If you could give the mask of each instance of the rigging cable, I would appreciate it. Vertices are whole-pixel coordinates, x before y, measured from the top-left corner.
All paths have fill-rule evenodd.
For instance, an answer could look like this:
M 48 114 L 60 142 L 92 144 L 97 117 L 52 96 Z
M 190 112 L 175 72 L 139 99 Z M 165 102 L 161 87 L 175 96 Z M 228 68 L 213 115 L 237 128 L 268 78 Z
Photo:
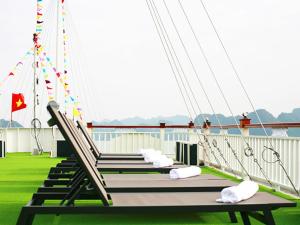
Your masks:
M 186 75 L 183 70 L 182 67 L 180 67 L 181 69 L 186 82 L 188 85 L 189 89 L 192 94 L 192 96 L 197 105 L 198 109 L 200 112 L 200 114 L 206 126 L 207 125 L 208 125 L 206 120 L 203 115 L 203 113 L 201 109 L 193 91 L 186 76 Z M 204 142 L 206 142 L 207 146 L 210 150 L 212 154 L 216 160 L 217 164 L 221 167 L 222 167 L 220 161 L 215 154 L 215 152 L 212 148 L 207 137 L 205 135 L 204 137 Z M 224 161 L 226 165 L 229 165 L 228 161 L 226 159 L 220 149 L 216 148 L 216 149 L 219 153 L 221 157 Z M 154 6 L 160 19 L 162 24 L 164 24 L 163 23 L 160 16 L 156 6 L 155 5 L 154 0 L 153 2 Z M 178 61 L 179 65 L 181 65 L 179 60 L 174 49 L 173 47 L 173 49 L 174 53 Z M 230 165 L 228 168 L 228 169 L 234 173 L 232 174 L 236 176 L 236 175 L 233 171 L 233 170 Z M 215 113 L 214 108 L 213 110 L 214 114 L 218 121 L 218 118 Z M 166 30 L 165 31 L 165 32 L 168 38 L 168 34 Z M 169 40 L 170 43 L 172 47 L 172 44 L 170 40 Z M 222 126 L 220 122 L 219 120 L 220 127 L 221 126 Z M 247 172 L 246 170 L 247 175 L 249 175 Z M 200 136 L 199 139 L 200 140 L 201 140 Z M 197 115 L 196 111 L 195 114 Z M 203 147 L 202 143 L 201 146 Z M 249 178 L 251 179 L 250 175 Z M 215 147 L 214 144 L 213 146 Z M 176 30 L 176 27 L 175 28 Z M 242 166 L 242 163 L 241 164 Z
M 179 78 L 178 80 L 173 64 L 172 63 L 173 60 L 174 64 L 175 64 L 173 55 L 171 54 L 170 47 L 169 47 L 163 32 L 160 26 L 157 25 L 158 21 L 157 20 L 157 16 L 154 15 L 153 8 L 152 4 L 150 4 L 150 0 L 146 0 L 147 6 L 151 15 L 151 17 L 153 21 L 155 26 L 161 42 L 163 46 L 164 51 L 168 60 L 170 66 L 180 92 L 185 104 L 186 108 L 187 109 L 190 116 L 191 120 L 193 120 L 193 117 L 191 111 L 190 111 L 186 100 L 179 82 Z M 210 158 L 207 152 L 206 153 L 206 149 L 204 149 L 204 152 L 208 159 L 210 160 Z M 198 138 L 199 136 L 199 141 L 201 144 L 202 145 L 203 144 L 200 139 L 198 132 L 197 131 Z M 180 74 L 178 69 L 176 66 L 176 70 L 178 74 L 179 77 L 180 75 Z M 171 60 L 172 57 L 172 62 Z M 165 43 L 164 41 L 165 39 Z M 170 53 L 170 57 L 169 55 Z
M 151 5 L 154 11 L 156 18 L 161 24 L 162 33 L 165 32 L 165 34 L 167 37 L 167 38 L 175 56 L 180 67 L 180 69 L 183 75 L 191 93 L 192 93 L 193 98 L 196 103 L 201 114 L 200 114 L 203 118 L 204 123 L 207 123 L 203 115 L 202 111 L 192 90 L 188 81 L 185 73 L 180 62 L 172 44 L 169 37 L 162 20 L 156 6 L 153 0 Z M 205 143 L 206 141 L 207 146 L 210 150 L 216 161 L 221 168 L 221 164 L 214 152 L 214 150 L 212 149 L 210 144 L 207 138 L 204 138 Z M 185 86 L 179 71 L 177 70 L 179 76 L 187 94 L 189 99 L 190 99 L 188 92 Z M 200 135 L 198 132 L 197 133 L 199 140 L 199 144 L 203 147 L 204 145 L 201 140 Z M 190 101 L 190 103 L 192 106 L 194 112 L 196 116 L 197 114 L 193 105 L 192 101 Z M 209 159 L 209 155 L 205 152 L 205 148 L 203 148 L 205 153 Z M 172 54 L 172 51 L 170 51 L 170 54 Z
M 184 50 L 190 64 L 196 77 L 198 82 L 200 85 L 201 89 L 204 94 L 209 105 L 217 121 L 221 128 L 222 128 L 221 122 L 220 121 L 216 113 L 212 103 L 205 89 L 204 85 L 201 80 L 193 62 L 189 53 L 185 45 L 177 27 L 172 16 L 168 7 L 165 1 L 166 0 L 163 0 L 164 5 L 166 9 L 170 19 L 174 27 L 181 44 Z M 236 158 L 239 163 L 246 174 L 249 178 L 250 180 L 251 178 L 248 172 L 243 165 L 243 163 L 237 158 Z
M 185 95 L 184 95 L 178 79 L 173 65 L 172 63 L 169 55 L 167 49 L 163 40 L 162 34 L 160 32 L 156 20 L 155 22 L 155 18 L 152 9 L 150 5 L 150 0 L 146 0 L 147 6 L 151 15 L 151 17 L 154 23 L 155 27 L 160 39 L 160 41 L 162 45 L 166 56 L 169 64 L 171 68 L 172 72 L 172 73 L 174 77 L 184 103 L 189 114 L 191 119 L 193 118 L 190 110 L 188 106 L 187 101 Z
M 186 94 L 191 106 L 195 116 L 197 116 L 197 113 L 191 99 L 187 89 L 181 75 L 180 76 L 180 71 L 181 71 L 184 76 L 185 79 L 191 93 L 200 111 L 204 121 L 205 121 L 206 124 L 206 120 L 204 118 L 203 114 L 192 90 L 187 79 L 184 71 L 180 61 L 177 55 L 169 36 L 167 31 L 162 20 L 158 11 L 155 5 L 155 3 L 150 1 L 150 4 L 157 22 L 166 44 L 170 54 L 172 58 L 172 60 L 176 68 L 176 70 L 181 82 Z M 213 155 L 220 167 L 221 167 L 221 164 L 220 164 L 209 143 L 207 143 L 207 146 L 211 151 Z M 196 131 L 197 135 L 201 146 L 205 146 L 204 145 L 201 140 L 200 135 L 196 129 Z M 204 152 L 210 161 L 209 157 L 210 158 L 206 151 L 204 147 Z M 179 70 L 177 66 L 176 62 L 176 60 L 179 66 L 180 70 L 179 72 Z M 209 140 L 207 139 L 203 139 L 207 142 Z M 191 120 L 193 120 L 192 117 L 191 115 Z M 175 60 L 174 58 L 175 55 Z
M 299 197 L 300 195 L 300 194 L 296 187 L 295 188 L 295 184 L 292 181 L 291 177 L 289 176 L 287 171 L 286 170 L 286 169 L 283 164 L 282 160 L 281 160 L 279 152 L 275 150 L 272 148 L 265 146 L 264 145 L 264 149 L 262 153 L 262 157 L 264 161 L 270 164 L 274 164 L 278 162 L 279 165 L 282 169 L 286 175 L 287 178 L 291 184 L 294 190 L 297 194 Z M 275 157 L 276 158 L 272 161 L 267 160 L 265 157 L 265 152 L 268 150 L 272 152 L 272 153 Z
M 279 161 L 278 160 L 280 166 L 283 170 L 285 174 L 292 186 L 295 192 L 300 196 L 300 195 L 299 191 L 295 188 L 295 186 L 281 160 L 278 151 L 275 150 L 268 134 L 267 133 L 265 126 L 264 126 L 260 117 L 257 111 L 254 106 L 253 102 L 250 97 L 236 67 L 225 46 L 224 42 L 223 42 L 219 33 L 205 5 L 203 1 L 204 0 L 200 0 L 202 6 L 206 14 L 207 18 L 208 18 L 213 29 L 220 43 L 228 61 L 245 95 L 247 99 L 250 104 L 253 111 L 256 115 L 263 130 L 267 138 L 268 142 L 271 147 L 264 146 L 265 149 L 264 149 L 263 153 L 267 150 L 273 151 L 273 154 L 276 153 L 278 154 L 274 154 L 278 157 Z M 252 149 L 249 149 L 251 155 L 253 153 Z M 268 164 L 268 161 L 264 161 L 267 162 Z M 264 157 L 263 154 L 262 157 Z
M 81 60 L 77 60 L 77 62 L 82 63 L 83 73 L 79 72 L 82 74 L 86 74 L 87 77 L 91 72 L 90 73 L 89 68 L 87 65 L 87 57 L 85 52 L 83 48 L 82 47 L 82 41 L 81 41 L 79 33 L 73 18 L 72 12 L 69 8 L 69 1 L 65 1 L 66 13 L 67 11 L 68 17 L 66 18 L 67 26 L 71 29 L 69 30 L 70 36 L 74 37 L 70 40 L 70 45 L 68 46 L 74 46 L 78 47 L 77 52 L 78 50 L 78 54 L 73 54 L 81 57 Z M 84 99 L 85 106 L 87 109 L 86 111 L 90 113 L 90 117 L 95 119 L 99 118 L 100 113 L 93 109 L 90 99 L 93 99 L 93 96 L 92 89 L 87 86 L 89 85 L 85 82 L 83 82 L 83 89 L 88 92 L 87 93 L 87 97 L 85 94 Z M 68 55 L 72 56 L 72 49 L 69 47 L 70 54 Z M 73 63 L 71 57 L 70 58 L 71 64 Z M 72 42 L 77 43 L 74 45 L 72 45 Z M 88 80 L 83 78 L 83 81 Z M 71 72 L 72 73 L 75 71 Z
M 179 5 L 191 30 L 202 55 L 216 84 L 217 84 L 218 89 L 226 105 L 241 133 L 242 133 L 241 129 L 238 125 L 238 123 L 235 117 L 228 101 L 223 91 L 214 71 L 211 65 L 199 40 L 196 34 L 188 16 L 180 0 L 178 0 Z M 225 135 L 225 141 L 227 145 L 231 150 L 234 156 L 239 163 L 242 168 L 246 173 L 249 178 L 251 179 L 251 178 L 248 172 L 245 168 L 243 164 L 238 157 L 236 152 L 232 147 L 230 143 L 227 135 Z M 255 156 L 252 154 L 254 162 L 256 163 L 264 177 L 271 186 L 273 186 L 263 169 Z M 243 135 L 242 134 L 242 138 L 246 145 L 248 150 L 252 149 L 251 148 Z M 214 113 L 218 123 L 222 130 L 222 126 L 220 121 L 215 113 L 215 109 L 211 109 Z M 178 29 L 175 29 L 178 31 L 178 35 L 180 35 Z M 200 85 L 204 87 L 205 86 L 200 84 Z M 175 27 L 175 22 L 174 25 Z
M 222 96 L 222 97 L 226 104 L 238 128 L 241 130 L 229 104 L 227 99 L 217 79 L 215 74 L 201 45 L 199 40 L 196 35 L 192 26 L 189 20 L 185 11 L 182 6 L 181 2 L 178 0 L 179 3 L 181 7 L 180 7 L 184 13 L 186 19 L 189 25 L 189 26 L 193 33 L 199 48 L 201 52 L 210 71 L 210 72 L 214 79 Z M 255 156 L 253 152 L 253 150 L 248 143 L 243 135 L 241 135 L 242 138 L 246 145 L 245 153 L 246 156 L 250 157 L 251 156 L 253 157 L 253 161 L 256 163 L 264 177 L 267 182 L 272 186 L 274 186 L 273 185 L 265 172 L 260 164 L 258 160 Z M 240 165 L 241 165 L 243 170 L 245 171 L 245 167 L 244 166 L 240 160 L 238 160 Z M 227 137 L 226 137 L 225 141 L 226 141 L 228 146 L 231 146 Z M 247 155 L 246 151 L 252 151 L 253 154 Z M 236 158 L 237 156 L 236 152 L 232 152 Z M 220 121 L 217 119 L 220 126 L 222 127 Z M 251 179 L 248 172 L 246 172 L 250 179 Z M 232 147 L 229 148 L 232 150 Z M 178 31 L 178 35 L 180 35 L 179 33 Z M 182 40 L 182 44 L 184 44 L 183 42 Z

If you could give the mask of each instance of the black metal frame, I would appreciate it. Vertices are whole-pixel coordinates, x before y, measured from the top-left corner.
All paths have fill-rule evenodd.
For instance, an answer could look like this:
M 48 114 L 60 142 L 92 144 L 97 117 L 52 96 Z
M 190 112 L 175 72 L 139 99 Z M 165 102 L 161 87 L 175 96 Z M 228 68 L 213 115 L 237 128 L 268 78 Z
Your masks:
M 262 207 L 259 205 L 240 205 L 232 204 L 215 206 L 217 205 L 186 206 L 182 207 L 166 206 L 128 206 L 124 207 L 108 206 L 75 206 L 73 198 L 66 203 L 68 204 L 53 206 L 46 206 L 42 205 L 45 200 L 62 199 L 67 195 L 59 194 L 52 195 L 48 193 L 36 193 L 28 204 L 22 208 L 20 215 L 17 222 L 17 225 L 31 225 L 34 219 L 35 215 L 42 214 L 51 214 L 55 215 L 68 214 L 107 214 L 130 213 L 134 214 L 141 213 L 159 213 L 164 212 L 166 213 L 187 212 L 191 213 L 196 212 L 211 212 L 215 213 L 220 212 L 228 212 L 231 223 L 237 223 L 236 212 L 241 213 L 242 220 L 244 225 L 251 225 L 249 217 L 251 217 L 267 225 L 276 225 L 271 211 L 281 207 L 279 206 L 275 207 L 269 206 Z M 75 197 L 77 199 L 83 199 L 87 200 L 92 199 L 98 199 L 98 195 L 82 194 Z
M 81 167 L 74 174 L 75 179 L 66 184 L 66 187 L 70 187 L 67 192 L 38 192 L 34 194 L 32 200 L 25 206 L 22 209 L 17 222 L 17 225 L 31 225 L 34 219 L 35 215 L 40 214 L 92 214 L 137 213 L 153 213 L 168 212 L 172 213 L 177 212 L 228 212 L 231 222 L 237 222 L 235 212 L 240 212 L 244 225 L 250 225 L 249 215 L 267 225 L 276 225 L 271 211 L 280 207 L 289 207 L 296 206 L 296 203 L 285 201 L 277 203 L 245 204 L 203 204 L 199 203 L 199 205 L 156 205 L 142 206 L 136 205 L 132 206 L 128 205 L 119 206 L 109 205 L 109 200 L 112 200 L 111 196 L 103 187 L 103 181 L 96 170 L 88 160 L 88 156 L 83 153 L 85 152 L 75 151 L 75 153 L 79 160 Z M 69 131 L 65 130 L 64 126 L 59 123 L 57 124 L 66 140 L 76 149 L 83 147 L 78 139 L 77 141 Z M 80 199 L 93 200 L 97 200 L 101 201 L 103 205 L 87 206 L 76 206 L 76 200 Z M 61 200 L 60 204 L 55 206 L 47 206 L 43 203 L 47 200 Z M 50 104 L 47 108 L 54 119 L 57 115 L 50 110 L 53 110 Z M 130 201 L 131 197 L 127 199 Z

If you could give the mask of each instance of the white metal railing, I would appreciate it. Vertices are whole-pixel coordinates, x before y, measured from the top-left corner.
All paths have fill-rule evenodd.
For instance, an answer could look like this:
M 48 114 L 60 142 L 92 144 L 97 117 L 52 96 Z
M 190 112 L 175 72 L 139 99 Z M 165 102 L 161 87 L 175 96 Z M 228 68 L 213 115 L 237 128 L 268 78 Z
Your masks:
M 176 146 L 177 141 L 193 143 L 198 143 L 198 136 L 193 129 L 159 129 L 149 132 L 137 132 L 133 130 L 129 130 L 125 131 L 120 129 L 108 132 L 100 131 L 96 131 L 92 132 L 92 136 L 99 149 L 104 152 L 135 153 L 142 148 L 151 148 L 160 149 L 165 154 L 175 158 Z M 265 145 L 268 145 L 269 139 L 277 152 L 280 154 L 282 162 L 295 185 L 298 191 L 300 188 L 300 138 L 282 137 L 272 137 L 268 138 L 263 136 L 245 136 L 244 138 L 250 145 L 253 149 L 254 154 L 260 164 L 271 182 L 281 188 L 292 191 L 292 187 L 284 172 L 278 163 L 268 163 L 263 160 L 262 155 Z M 213 147 L 212 142 L 214 138 L 217 144 L 225 158 L 229 163 L 233 170 L 241 173 L 242 169 L 231 150 L 226 143 L 225 138 L 227 139 L 248 172 L 253 178 L 258 180 L 263 181 L 264 177 L 259 168 L 254 162 L 252 157 L 246 157 L 244 153 L 245 145 L 243 138 L 239 135 L 232 135 L 208 134 L 208 139 L 223 168 L 229 171 L 224 161 L 220 156 L 218 151 Z M 7 152 L 32 152 L 35 147 L 35 143 L 30 128 L 10 128 L 6 129 L 1 129 L 0 136 L 2 144 L 5 142 Z M 57 129 L 47 128 L 42 128 L 40 135 L 40 139 L 45 151 L 51 151 L 53 156 L 55 156 L 57 140 L 63 140 L 63 138 Z M 203 149 L 199 144 L 199 160 L 206 160 Z M 206 149 L 210 160 L 213 164 L 217 164 L 210 150 Z M 267 160 L 272 161 L 272 152 L 265 151 Z
M 130 131 L 125 132 L 121 131 L 107 132 L 96 132 L 98 131 L 92 133 L 93 140 L 94 140 L 98 148 L 104 152 L 115 153 L 137 153 L 139 149 L 146 148 L 150 148 L 159 149 L 165 154 L 174 157 L 175 155 L 176 141 L 189 141 L 189 136 L 186 131 L 164 132 L 157 131 L 151 132 L 140 132 Z
M 212 144 L 214 138 L 217 144 L 225 158 L 228 162 L 231 168 L 239 174 L 242 174 L 243 171 L 241 166 L 236 159 L 232 151 L 228 146 L 225 140 L 226 137 L 232 148 L 236 153 L 239 159 L 247 171 L 253 179 L 260 181 L 266 184 L 265 179 L 259 168 L 255 162 L 253 157 L 248 157 L 244 154 L 245 144 L 244 140 L 249 143 L 252 148 L 255 157 L 265 172 L 268 178 L 277 189 L 281 188 L 285 190 L 292 191 L 292 186 L 278 163 L 268 163 L 263 160 L 262 155 L 264 150 L 264 146 L 269 142 L 268 138 L 263 136 L 250 136 L 242 138 L 240 135 L 230 135 L 208 134 L 208 139 L 212 149 L 220 162 L 223 170 L 230 171 L 225 162 L 221 157 L 220 154 Z M 176 147 L 176 142 L 180 141 L 184 142 L 197 143 L 198 137 L 194 132 L 188 132 L 186 128 L 185 130 L 168 132 L 136 132 L 132 131 L 128 132 L 123 132 L 119 131 L 113 132 L 93 132 L 93 138 L 99 148 L 104 152 L 136 153 L 140 148 L 153 148 L 162 150 L 164 154 L 175 157 Z M 300 138 L 276 137 L 270 137 L 270 140 L 275 149 L 280 155 L 281 159 L 297 189 L 300 190 Z M 202 147 L 199 144 L 199 160 L 209 161 L 217 166 L 217 163 L 210 149 L 205 150 L 209 156 L 209 160 L 205 155 Z M 272 152 L 265 150 L 265 157 L 268 161 L 272 161 Z
M 300 189 L 300 138 L 276 137 L 272 137 L 268 138 L 264 136 L 250 136 L 242 138 L 240 135 L 213 135 L 211 134 L 207 136 L 210 143 L 215 139 L 217 144 L 225 158 L 228 162 L 233 170 L 238 172 L 241 174 L 243 171 L 241 166 L 234 156 L 232 149 L 235 151 L 239 159 L 251 177 L 266 184 L 266 180 L 257 163 L 260 164 L 266 176 L 277 189 L 283 188 L 282 189 L 294 192 L 292 186 L 283 170 L 278 162 L 275 162 L 276 159 L 272 151 L 265 150 L 264 146 L 269 146 L 269 141 L 279 154 L 284 166 L 287 170 L 287 172 L 294 183 L 298 192 Z M 212 145 L 212 149 L 219 160 L 223 169 L 230 170 L 223 159 L 221 157 L 219 152 Z M 246 157 L 244 149 L 245 151 L 246 146 L 245 142 L 249 143 L 250 147 L 253 149 L 254 157 Z M 218 165 L 210 150 L 206 149 L 209 159 L 213 164 Z M 205 160 L 205 154 L 203 154 L 203 149 L 201 146 L 202 154 L 199 154 L 200 160 Z M 231 150 L 224 139 L 227 138 L 232 148 Z M 265 159 L 270 162 L 274 162 L 275 163 L 268 163 L 263 158 L 263 153 Z
M 4 129 L 0 129 L 0 140 L 2 141 L 2 145 L 5 143 L 5 148 L 6 152 L 10 153 L 17 152 L 33 152 L 37 148 L 33 134 L 33 128 L 6 128 Z M 39 139 L 43 148 L 44 152 L 51 152 L 51 156 L 56 156 L 56 147 L 57 149 L 56 142 L 58 140 L 64 140 L 62 136 L 57 128 L 41 128 L 39 134 Z M 2 150 L 4 150 L 4 146 L 3 146 Z

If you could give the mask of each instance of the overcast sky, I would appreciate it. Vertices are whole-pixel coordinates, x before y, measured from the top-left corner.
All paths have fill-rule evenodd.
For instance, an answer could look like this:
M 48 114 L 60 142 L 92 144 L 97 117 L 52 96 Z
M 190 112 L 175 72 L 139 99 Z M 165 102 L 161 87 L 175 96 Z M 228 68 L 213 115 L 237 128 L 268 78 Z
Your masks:
M 72 93 L 79 97 L 86 120 L 97 119 L 117 119 L 135 116 L 148 117 L 182 114 L 187 115 L 187 111 L 178 89 L 149 13 L 145 0 L 93 0 L 85 1 L 75 0 L 67 1 L 66 29 L 69 36 L 68 44 L 70 84 Z M 256 108 L 265 108 L 275 115 L 281 112 L 288 112 L 299 106 L 300 56 L 300 2 L 296 0 L 203 0 L 205 4 L 252 99 Z M 35 0 L 23 0 L 7 1 L 1 0 L 0 13 L 0 67 L 1 81 L 32 45 L 32 36 L 35 24 Z M 252 110 L 242 91 L 202 8 L 199 0 L 181 0 L 190 19 L 234 113 L 238 114 Z M 166 0 L 176 23 L 216 112 L 230 115 L 223 101 L 195 41 L 176 0 Z M 12 92 L 24 92 L 29 108 L 14 114 L 15 118 L 21 122 L 28 121 L 32 113 L 31 105 L 32 73 L 29 66 L 25 67 L 12 79 L 8 80 L 0 89 L 0 117 L 9 118 L 10 96 Z M 178 55 L 195 92 L 202 111 L 212 113 L 208 104 L 188 62 L 161 0 L 156 0 L 157 5 Z M 45 44 L 54 61 L 56 14 L 55 1 L 44 0 L 46 18 L 45 22 Z M 44 110 L 46 103 L 44 86 L 40 87 L 41 105 L 40 116 L 44 121 Z

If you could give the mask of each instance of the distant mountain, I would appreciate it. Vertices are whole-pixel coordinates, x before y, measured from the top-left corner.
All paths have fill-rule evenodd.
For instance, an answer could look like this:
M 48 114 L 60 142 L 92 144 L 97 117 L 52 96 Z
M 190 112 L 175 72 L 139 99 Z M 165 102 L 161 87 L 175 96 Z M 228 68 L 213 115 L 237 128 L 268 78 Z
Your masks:
M 277 117 L 278 121 L 283 122 L 299 122 L 300 120 L 300 108 L 296 108 L 290 113 L 282 113 Z M 300 137 L 300 129 L 298 128 L 291 128 L 288 130 L 288 134 L 289 136 Z
M 12 121 L 12 123 L 10 126 L 10 121 L 2 119 L 0 119 L 0 126 L 1 128 L 14 127 L 18 128 L 23 127 L 21 124 L 16 121 Z
M 256 111 L 261 120 L 261 122 L 266 123 L 272 123 L 279 122 L 277 118 L 276 118 L 270 113 L 267 110 L 263 109 L 259 109 Z M 231 116 L 227 117 L 221 114 L 218 114 L 217 116 L 219 120 L 222 125 L 227 125 L 239 123 L 239 120 L 243 117 L 239 115 L 234 117 Z M 204 114 L 202 115 L 198 115 L 195 120 L 197 124 L 203 124 L 203 118 L 207 118 L 214 124 L 218 125 L 218 120 L 217 122 L 216 116 L 209 114 Z M 248 118 L 252 119 L 251 120 L 251 123 L 259 123 L 259 120 L 255 112 L 252 112 L 248 114 Z M 264 131 L 261 129 L 250 129 L 250 134 L 253 135 L 265 135 Z M 228 132 L 231 134 L 240 134 L 240 131 L 237 129 L 230 129 Z M 219 129 L 214 129 L 212 130 L 215 134 L 219 132 Z M 269 136 L 271 133 L 271 129 L 266 129 L 266 130 Z
M 160 123 L 173 124 L 188 124 L 190 120 L 189 117 L 181 115 L 175 115 L 177 116 L 163 117 L 164 116 L 155 117 L 147 119 L 139 117 L 133 117 L 120 120 L 111 120 L 113 121 L 105 120 L 97 122 L 96 121 L 92 122 L 95 124 L 108 125 L 156 125 Z
M 160 116 L 147 119 L 139 117 L 134 117 L 118 120 L 105 120 L 97 122 L 93 121 L 94 124 L 111 125 L 156 125 L 162 122 L 169 124 L 188 124 L 190 120 L 189 117 L 182 115 L 177 115 L 175 116 L 166 117 Z M 300 122 L 300 108 L 296 108 L 290 113 L 281 113 L 276 119 L 271 113 L 264 109 L 258 109 L 257 113 L 263 123 L 289 122 Z M 238 115 L 234 117 L 230 116 L 225 116 L 222 114 L 217 114 L 218 119 L 222 125 L 235 124 L 235 119 L 238 123 L 242 116 Z M 209 114 L 205 114 L 201 115 L 198 115 L 195 120 L 196 125 L 203 124 L 203 119 L 208 118 L 212 123 L 217 125 L 218 123 L 215 115 Z M 288 135 L 291 136 L 300 137 L 300 128 L 290 128 L 288 131 Z M 259 120 L 255 112 L 250 112 L 247 117 L 251 119 L 251 123 L 259 123 Z M 263 129 L 250 129 L 250 135 L 265 135 Z M 230 129 L 229 132 L 231 134 L 238 134 L 240 133 L 238 129 Z M 271 133 L 271 129 L 266 129 L 269 136 Z M 211 132 L 218 133 L 219 129 L 215 129 Z
M 281 113 L 278 117 L 277 119 L 282 122 L 299 122 L 300 120 L 300 108 L 298 108 L 294 109 L 291 113 Z

